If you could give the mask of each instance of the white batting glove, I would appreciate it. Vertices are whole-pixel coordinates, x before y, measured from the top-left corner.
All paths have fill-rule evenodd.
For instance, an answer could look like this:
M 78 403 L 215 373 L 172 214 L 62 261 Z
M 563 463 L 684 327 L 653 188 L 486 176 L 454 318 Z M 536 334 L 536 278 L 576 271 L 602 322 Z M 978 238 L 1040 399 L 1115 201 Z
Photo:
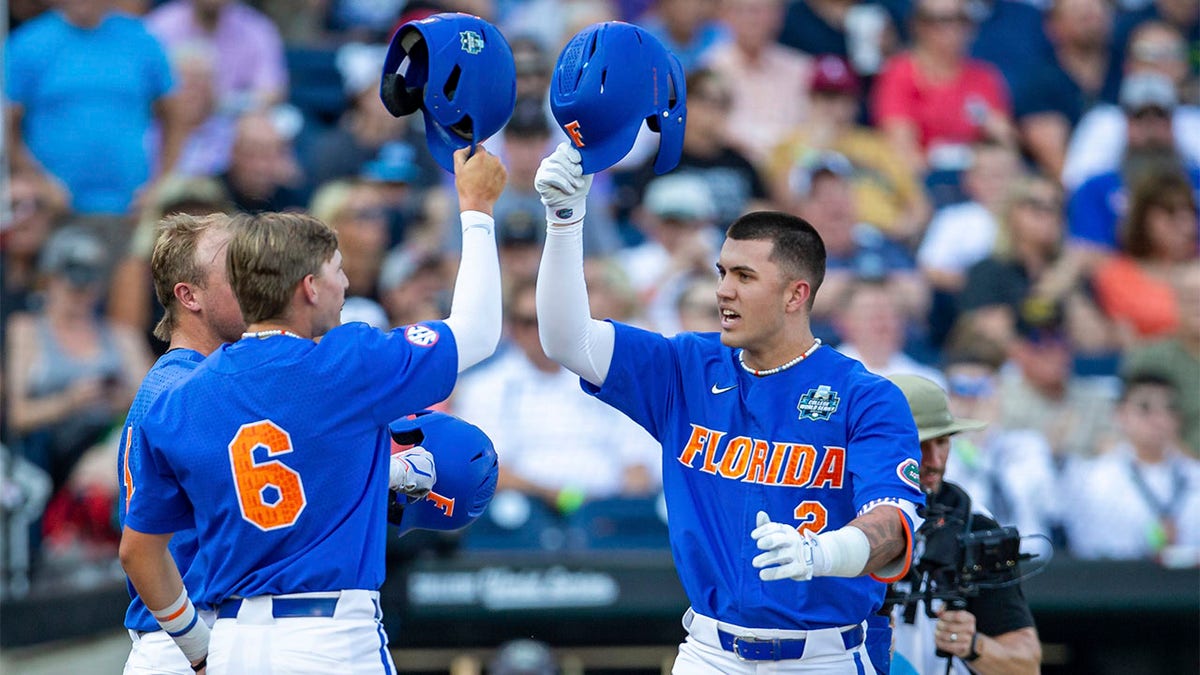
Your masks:
M 436 481 L 436 471 L 433 455 L 421 446 L 415 446 L 391 456 L 389 488 L 415 498 L 423 498 L 430 492 Z
M 822 565 L 822 561 L 813 558 L 821 555 L 820 548 L 815 536 L 807 531 L 802 535 L 796 528 L 780 523 L 772 522 L 764 511 L 758 511 L 757 516 L 757 526 L 751 533 L 752 538 L 757 542 L 757 547 L 765 552 L 755 557 L 752 561 L 753 566 L 758 569 L 760 579 L 766 581 L 789 579 L 800 581 L 810 580 L 814 575 L 814 569 Z
M 570 143 L 561 142 L 553 153 L 543 159 L 535 176 L 535 186 L 546 209 L 547 222 L 557 224 L 575 223 L 583 219 L 586 211 L 586 200 L 594 176 L 583 174 L 580 154 Z

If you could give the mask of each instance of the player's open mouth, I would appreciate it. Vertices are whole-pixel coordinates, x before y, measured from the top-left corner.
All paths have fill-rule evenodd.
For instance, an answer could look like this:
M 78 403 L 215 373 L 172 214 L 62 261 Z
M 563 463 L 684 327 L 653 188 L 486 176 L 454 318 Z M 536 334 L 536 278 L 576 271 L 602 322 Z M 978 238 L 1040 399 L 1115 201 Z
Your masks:
M 721 309 L 720 316 L 721 325 L 723 329 L 730 329 L 734 327 L 740 319 L 740 314 L 728 309 Z

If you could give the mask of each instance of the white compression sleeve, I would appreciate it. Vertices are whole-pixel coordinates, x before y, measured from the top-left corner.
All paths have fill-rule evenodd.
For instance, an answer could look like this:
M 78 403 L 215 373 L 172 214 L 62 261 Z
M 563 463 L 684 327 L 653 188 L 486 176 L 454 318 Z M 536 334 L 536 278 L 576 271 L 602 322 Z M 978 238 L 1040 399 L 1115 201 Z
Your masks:
M 595 386 L 602 385 L 610 367 L 614 348 L 615 330 L 609 323 L 592 319 L 583 271 L 583 222 L 562 226 L 549 226 L 538 275 L 536 297 L 540 339 L 543 349 L 548 356 Z
M 463 371 L 490 356 L 498 345 L 502 328 L 502 305 L 499 263 L 492 216 L 476 211 L 465 211 L 461 213 L 462 231 L 462 252 L 449 316 L 445 321 L 454 335 L 458 353 L 458 373 Z

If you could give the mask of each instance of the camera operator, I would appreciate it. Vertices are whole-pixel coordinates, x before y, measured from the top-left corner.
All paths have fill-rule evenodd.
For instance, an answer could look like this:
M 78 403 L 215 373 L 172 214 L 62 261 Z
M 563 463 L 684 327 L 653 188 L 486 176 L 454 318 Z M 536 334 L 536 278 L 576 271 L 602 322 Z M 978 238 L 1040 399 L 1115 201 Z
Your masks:
M 928 674 L 943 672 L 991 674 L 1040 673 L 1041 647 L 1029 606 L 1012 572 L 1007 584 L 981 584 L 973 591 L 956 598 L 961 609 L 952 609 L 950 604 L 934 602 L 936 621 L 913 601 L 898 604 L 893 611 L 894 649 L 892 675 L 909 672 Z M 919 476 L 922 489 L 927 493 L 926 523 L 918 533 L 926 535 L 924 551 L 918 551 L 926 560 L 914 559 L 908 579 L 897 583 L 894 591 L 907 581 L 909 589 L 921 584 L 922 578 L 938 554 L 953 560 L 960 546 L 960 533 L 998 531 L 997 522 L 983 513 L 971 513 L 970 498 L 961 487 L 942 480 L 953 434 L 983 428 L 984 422 L 954 417 L 949 411 L 947 395 L 936 383 L 918 376 L 898 375 L 890 378 L 901 388 L 911 408 L 918 430 L 922 453 Z M 1011 552 L 1015 558 L 1018 543 L 1015 531 L 1009 530 Z M 955 588 L 938 588 L 939 598 L 954 594 Z M 948 544 L 952 551 L 944 556 Z

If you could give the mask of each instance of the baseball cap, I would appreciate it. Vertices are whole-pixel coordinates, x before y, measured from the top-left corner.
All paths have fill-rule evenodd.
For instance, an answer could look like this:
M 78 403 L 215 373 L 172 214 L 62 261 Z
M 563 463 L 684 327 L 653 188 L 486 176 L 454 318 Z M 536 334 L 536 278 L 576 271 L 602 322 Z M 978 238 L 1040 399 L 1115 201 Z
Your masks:
M 1176 91 L 1173 83 L 1168 77 L 1159 73 L 1143 72 L 1145 73 L 1133 73 L 1126 76 L 1121 86 L 1119 94 L 1119 101 L 1122 108 L 1128 112 L 1136 112 L 1150 108 L 1156 108 L 1166 111 L 1173 111 L 1178 102 Z
M 847 60 L 840 56 L 832 54 L 826 54 L 818 57 L 814 65 L 813 77 L 810 88 L 812 92 L 839 94 L 858 94 L 860 87 L 859 79 Z
M 1023 339 L 1033 343 L 1062 343 L 1065 338 L 1065 319 L 1062 303 L 1035 297 L 1029 297 L 1024 300 L 1018 309 L 1015 326 L 1017 334 Z
M 198 213 L 211 212 L 230 212 L 233 208 L 227 189 L 217 179 L 206 176 L 188 176 L 175 174 L 165 177 L 156 188 L 153 198 L 153 202 L 158 213 L 165 215 L 178 212 Z
M 794 164 L 789 175 L 789 186 L 794 194 L 800 196 L 807 196 L 816 178 L 825 173 L 847 179 L 853 176 L 854 172 L 853 164 L 842 154 L 832 151 L 818 151 L 806 155 Z
M 416 162 L 416 150 L 408 142 L 394 141 L 383 145 L 374 159 L 364 164 L 361 169 L 361 176 L 372 181 L 388 183 L 412 183 L 420 177 L 420 168 Z
M 382 264 L 379 279 L 380 290 L 390 290 L 402 285 L 412 279 L 420 273 L 438 269 L 442 263 L 441 258 L 435 253 L 413 248 L 395 247 L 385 258 Z
M 63 275 L 72 285 L 83 286 L 98 282 L 104 277 L 107 258 L 106 251 L 101 242 L 96 236 L 77 226 L 67 226 L 56 232 L 45 245 L 40 262 L 41 271 L 48 275 Z
M 899 374 L 888 378 L 900 388 L 908 403 L 918 430 L 918 437 L 921 442 L 966 431 L 972 431 L 982 429 L 987 426 L 984 422 L 966 418 L 957 418 L 950 413 L 947 394 L 938 384 L 926 378 L 917 375 Z
M 368 89 L 373 89 L 378 86 L 380 73 L 387 51 L 385 46 L 359 43 L 348 43 L 337 49 L 335 56 L 335 65 L 341 77 L 345 94 L 353 99 Z
M 512 246 L 535 245 L 539 244 L 539 227 L 544 225 L 543 213 L 532 209 L 527 205 L 521 204 L 497 213 L 497 238 L 499 246 Z
M 716 209 L 705 180 L 697 175 L 684 173 L 667 175 L 652 180 L 647 187 L 643 202 L 646 209 L 660 218 L 680 220 L 712 220 L 716 215 Z

